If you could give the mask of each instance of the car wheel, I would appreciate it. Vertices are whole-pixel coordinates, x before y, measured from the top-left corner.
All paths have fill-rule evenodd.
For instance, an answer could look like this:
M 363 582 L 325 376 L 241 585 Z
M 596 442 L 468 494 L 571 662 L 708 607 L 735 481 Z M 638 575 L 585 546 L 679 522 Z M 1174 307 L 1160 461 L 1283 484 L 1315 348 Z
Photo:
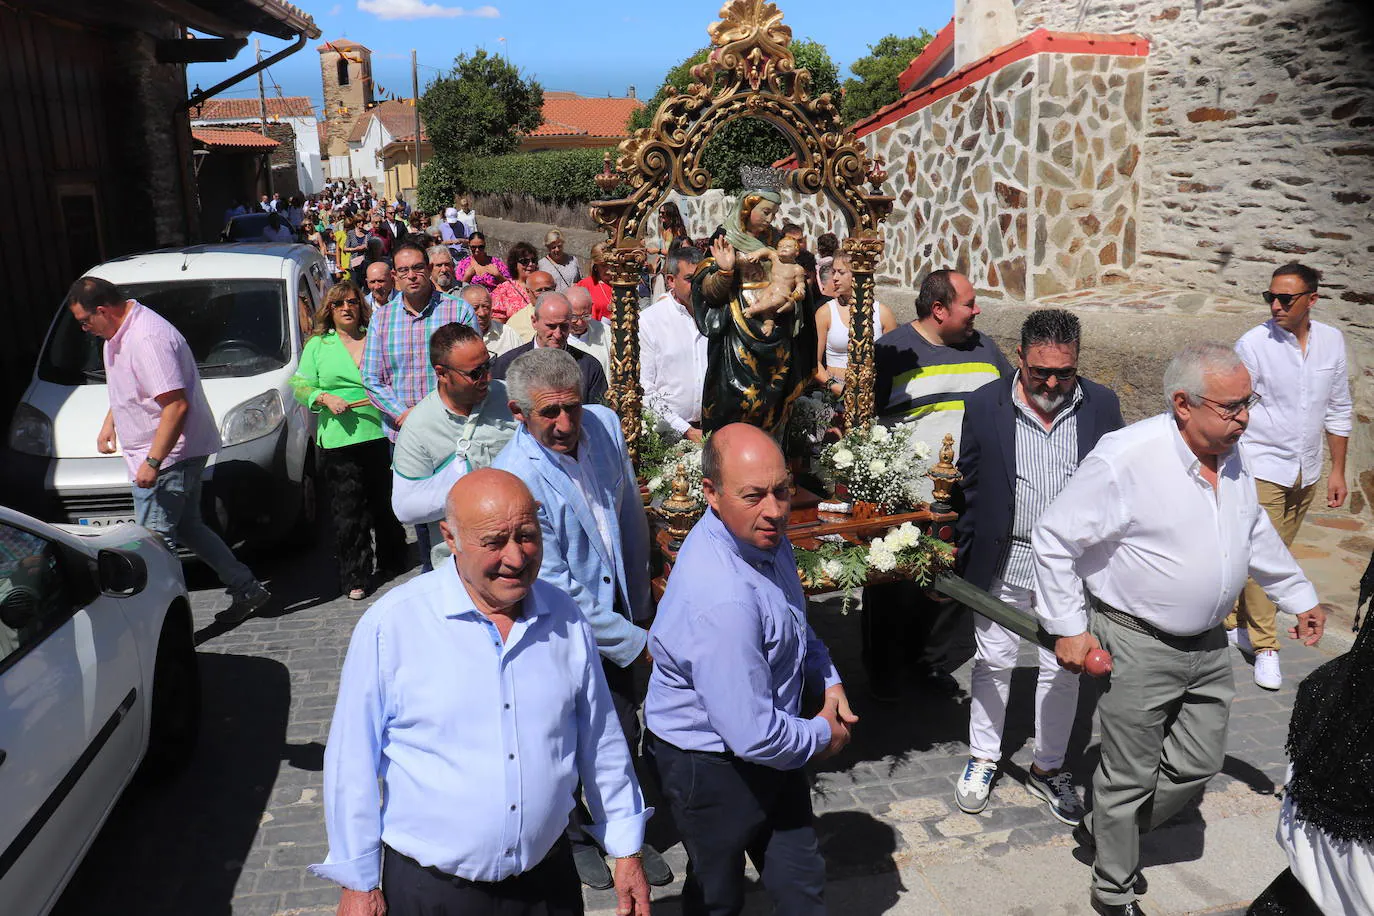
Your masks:
M 141 780 L 156 782 L 170 778 L 183 769 L 192 757 L 198 740 L 201 718 L 201 693 L 198 663 L 192 636 L 182 611 L 175 608 L 168 613 L 159 639 L 155 665 L 149 745 L 139 772 Z

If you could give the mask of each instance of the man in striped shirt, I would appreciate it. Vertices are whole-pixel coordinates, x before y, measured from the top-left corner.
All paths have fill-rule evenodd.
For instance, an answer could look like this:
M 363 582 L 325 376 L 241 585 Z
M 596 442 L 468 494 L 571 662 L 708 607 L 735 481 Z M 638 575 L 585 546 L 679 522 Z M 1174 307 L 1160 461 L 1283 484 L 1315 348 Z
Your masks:
M 959 572 L 966 580 L 1027 614 L 1035 613 L 1034 564 L 1029 538 L 1037 520 L 1102 436 L 1123 426 L 1118 398 L 1112 391 L 1077 374 L 1081 335 L 1078 317 L 1061 309 L 1035 310 L 1022 325 L 1016 373 L 980 388 L 966 400 L 959 461 L 965 505 L 957 523 Z M 980 616 L 974 618 L 976 654 L 972 673 L 969 738 L 970 756 L 956 787 L 956 802 L 965 813 L 979 813 L 986 807 L 1001 756 L 1003 730 L 1013 671 L 1017 666 L 1020 639 L 1005 628 Z M 1083 810 L 1071 772 L 1063 765 L 1077 704 L 1078 676 L 1060 666 L 1053 651 L 1040 648 L 1035 705 L 1034 757 L 1026 782 L 1027 790 L 1045 800 L 1052 814 L 1064 824 L 1077 825 Z
M 875 404 L 882 421 L 915 420 L 918 437 L 937 451 L 946 433 L 954 435 L 957 452 L 965 395 L 1013 371 L 996 344 L 973 329 L 979 311 L 973 286 L 965 275 L 945 269 L 931 272 L 922 283 L 915 306 L 917 319 L 886 334 L 876 344 Z M 863 655 L 871 692 L 876 699 L 893 700 L 899 692 L 897 679 L 904 662 L 915 664 L 921 684 L 940 693 L 958 693 L 959 687 L 947 670 L 947 651 L 956 633 L 958 606 L 948 600 L 934 601 L 906 582 L 866 588 L 862 612 Z
M 460 322 L 478 330 L 477 320 L 471 306 L 461 297 L 451 298 L 440 293 L 431 282 L 428 258 L 424 249 L 411 243 L 401 243 L 393 252 L 393 276 L 398 296 L 375 310 L 369 323 L 361 369 L 361 375 L 370 400 L 382 411 L 384 429 L 392 445 L 410 410 L 435 388 L 435 376 L 429 361 L 429 338 L 434 331 L 452 322 Z M 422 571 L 430 571 L 430 540 L 427 528 L 416 527 L 422 558 Z

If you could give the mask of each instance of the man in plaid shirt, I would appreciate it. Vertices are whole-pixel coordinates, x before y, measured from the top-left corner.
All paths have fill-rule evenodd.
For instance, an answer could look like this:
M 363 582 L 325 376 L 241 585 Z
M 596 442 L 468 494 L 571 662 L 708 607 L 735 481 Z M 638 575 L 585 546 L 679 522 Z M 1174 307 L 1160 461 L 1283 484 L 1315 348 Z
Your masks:
M 382 412 L 385 432 L 393 445 L 410 409 L 435 388 L 435 377 L 428 355 L 429 337 L 440 327 L 455 322 L 466 324 L 481 334 L 474 311 L 464 299 L 445 296 L 435 289 L 430 278 L 430 268 L 425 250 L 414 244 L 402 243 L 393 250 L 393 276 L 396 290 L 400 295 L 374 311 L 369 323 L 361 369 L 362 378 L 370 399 Z M 416 529 L 421 551 L 423 571 L 430 571 L 428 533 L 422 525 Z

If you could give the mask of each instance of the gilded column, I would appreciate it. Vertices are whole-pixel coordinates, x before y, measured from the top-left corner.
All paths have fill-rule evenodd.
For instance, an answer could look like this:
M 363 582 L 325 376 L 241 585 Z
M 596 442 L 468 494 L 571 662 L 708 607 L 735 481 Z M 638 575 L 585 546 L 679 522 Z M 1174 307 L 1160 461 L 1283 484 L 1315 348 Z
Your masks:
M 607 279 L 613 289 L 609 393 L 609 406 L 620 416 L 623 433 L 632 462 L 638 471 L 639 441 L 642 424 L 642 390 L 640 382 L 639 304 L 638 289 L 647 254 L 638 240 L 630 240 L 633 247 L 611 248 L 605 263 Z
M 868 426 L 877 415 L 874 399 L 875 363 L 874 338 L 875 286 L 873 276 L 876 265 L 883 248 L 882 239 L 850 237 L 843 242 L 842 250 L 848 256 L 854 285 L 844 402 L 846 421 L 851 428 Z

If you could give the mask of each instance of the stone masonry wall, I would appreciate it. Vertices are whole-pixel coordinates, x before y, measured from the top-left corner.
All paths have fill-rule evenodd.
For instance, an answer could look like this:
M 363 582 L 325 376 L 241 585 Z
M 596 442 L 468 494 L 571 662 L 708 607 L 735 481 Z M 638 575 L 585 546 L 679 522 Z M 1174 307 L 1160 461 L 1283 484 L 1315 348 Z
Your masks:
M 1022 34 L 1037 27 L 1094 32 L 1135 32 L 1151 39 L 1140 222 L 1140 257 L 1135 279 L 1253 292 L 1268 278 L 1262 267 L 1298 258 L 1320 267 L 1337 299 L 1374 305 L 1374 239 L 1370 224 L 1374 177 L 1374 73 L 1374 36 L 1367 4 L 1316 0 L 1092 0 L 1083 4 L 1049 0 L 1023 0 L 1016 11 Z

